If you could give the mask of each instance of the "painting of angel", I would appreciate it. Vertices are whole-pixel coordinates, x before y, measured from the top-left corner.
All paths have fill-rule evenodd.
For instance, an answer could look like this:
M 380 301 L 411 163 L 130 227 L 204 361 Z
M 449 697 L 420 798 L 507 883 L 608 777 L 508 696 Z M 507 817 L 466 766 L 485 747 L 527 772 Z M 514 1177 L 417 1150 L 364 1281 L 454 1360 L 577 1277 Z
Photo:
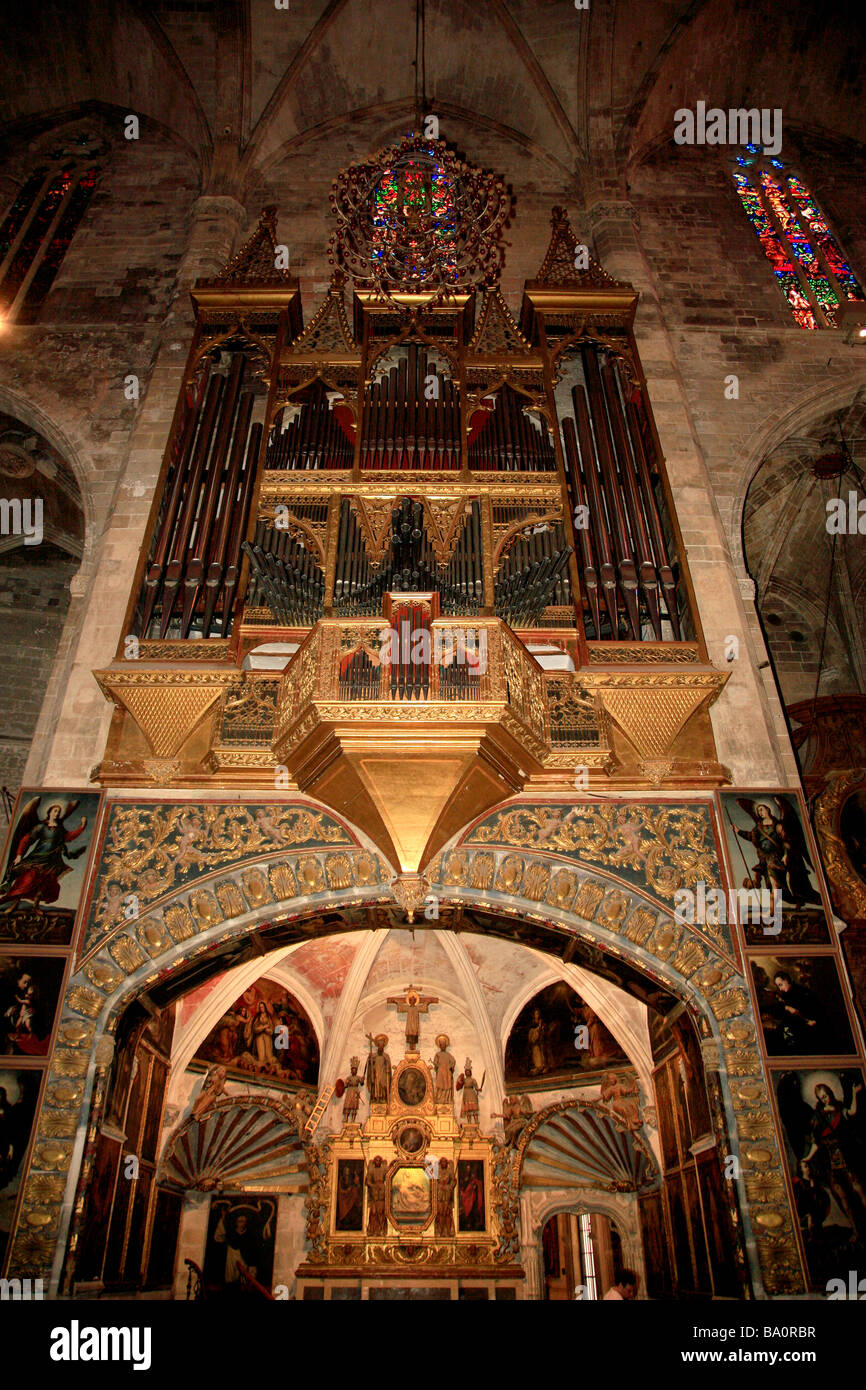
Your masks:
M 721 796 L 729 859 L 735 888 L 780 895 L 782 910 L 782 929 L 779 943 L 814 944 L 830 941 L 816 867 L 795 794 L 774 792 L 747 795 L 725 792 Z M 766 924 L 754 920 L 742 922 L 748 944 L 767 944 Z
M 22 792 L 19 812 L 13 822 L 0 875 L 0 940 L 27 940 L 47 944 L 69 944 L 83 884 L 85 863 L 92 836 L 99 794 L 29 791 Z

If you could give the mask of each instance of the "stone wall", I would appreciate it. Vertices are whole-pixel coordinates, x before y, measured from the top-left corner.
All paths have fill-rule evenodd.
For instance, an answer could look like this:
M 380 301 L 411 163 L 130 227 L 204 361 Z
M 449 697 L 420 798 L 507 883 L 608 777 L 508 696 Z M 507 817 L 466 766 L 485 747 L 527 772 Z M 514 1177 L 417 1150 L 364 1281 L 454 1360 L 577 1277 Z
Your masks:
M 0 784 L 15 794 L 20 786 L 45 689 L 57 651 L 69 604 L 69 581 L 78 563 L 52 546 L 35 546 L 26 550 L 22 547 L 0 556 L 0 704 L 2 723 L 0 730 Z

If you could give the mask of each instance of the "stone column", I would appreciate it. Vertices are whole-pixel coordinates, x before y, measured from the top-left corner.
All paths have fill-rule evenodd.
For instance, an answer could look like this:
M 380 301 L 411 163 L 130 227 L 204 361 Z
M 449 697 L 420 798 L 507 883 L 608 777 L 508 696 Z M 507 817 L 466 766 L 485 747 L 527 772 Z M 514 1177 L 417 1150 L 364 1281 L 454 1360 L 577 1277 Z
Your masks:
M 25 784 L 84 785 L 102 757 L 112 709 L 93 680 L 92 671 L 112 662 L 119 641 L 134 572 L 143 541 L 185 365 L 193 321 L 187 291 L 196 278 L 215 275 L 229 259 L 246 216 L 245 208 L 231 196 L 202 196 L 193 206 L 185 251 L 178 270 L 174 296 L 165 319 L 155 360 L 129 438 L 126 458 L 105 532 L 84 552 L 89 556 L 74 579 L 73 601 L 38 722 L 24 776 Z
M 525 1275 L 524 1299 L 539 1301 L 543 1299 L 544 1285 L 541 1245 L 541 1227 L 534 1219 L 531 1194 L 524 1191 L 520 1197 L 520 1256 Z
M 731 673 L 727 686 L 710 711 L 720 761 L 731 769 L 735 783 L 789 785 L 799 782 L 796 762 L 787 735 L 782 707 L 773 680 L 753 603 L 745 593 L 733 560 L 694 423 L 670 332 L 662 315 L 655 280 L 640 243 L 638 213 L 627 200 L 603 200 L 588 207 L 582 230 L 607 273 L 632 284 L 641 292 L 634 329 L 685 548 L 700 618 L 712 665 Z

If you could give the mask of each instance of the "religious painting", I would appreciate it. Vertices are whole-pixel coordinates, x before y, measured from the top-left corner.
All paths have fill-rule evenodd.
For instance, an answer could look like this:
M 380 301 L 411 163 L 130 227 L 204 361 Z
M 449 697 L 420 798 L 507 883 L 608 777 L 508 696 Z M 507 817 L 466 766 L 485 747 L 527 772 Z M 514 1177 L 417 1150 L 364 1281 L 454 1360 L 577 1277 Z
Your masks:
M 858 1069 L 794 1069 L 775 1074 L 776 1098 L 785 1141 L 785 1151 L 812 1287 L 824 1290 L 830 1278 L 847 1280 L 849 1270 L 863 1269 L 866 1258 L 866 1101 L 863 1073 Z
M 407 1153 L 411 1155 L 417 1154 L 425 1148 L 427 1141 L 427 1137 L 424 1131 L 416 1126 L 407 1126 L 400 1133 L 396 1141 L 399 1147 Z
M 414 1107 L 423 1103 L 427 1093 L 427 1079 L 423 1071 L 416 1067 L 406 1067 L 400 1073 L 397 1082 L 397 1091 L 401 1102 L 405 1105 Z
M 335 1230 L 341 1232 L 362 1232 L 363 1225 L 364 1163 L 362 1159 L 339 1159 L 337 1166 L 337 1178 L 335 1198 Z
M 248 1296 L 261 1298 L 263 1291 L 271 1292 L 278 1202 L 277 1197 L 245 1194 L 231 1197 L 214 1197 L 211 1202 L 204 1260 L 204 1281 L 208 1297 L 229 1298 Z
M 41 956 L 0 956 L 0 1055 L 45 1057 L 48 1053 L 65 964 L 64 958 Z
M 315 1085 L 318 1077 L 319 1049 L 314 1029 L 305 1011 L 284 986 L 269 978 L 261 978 L 238 997 L 198 1047 L 192 1063 L 225 1066 L 230 1077 L 243 1080 L 258 1079 L 268 1084 Z
M 2 1068 L 0 1072 L 0 1271 L 2 1271 L 6 1252 L 11 1233 L 23 1170 L 25 1156 L 27 1151 L 43 1073 L 41 1069 L 19 1070 Z
M 596 1012 L 568 985 L 560 981 L 543 989 L 528 1002 L 517 1017 L 509 1035 L 505 1057 L 506 1082 L 542 1089 L 582 1074 L 628 1064 L 628 1058 Z
M 483 1232 L 486 1227 L 484 1160 L 464 1160 L 460 1159 L 457 1165 L 458 1229 L 460 1233 L 474 1233 Z
M 97 816 L 99 793 L 22 790 L 0 866 L 0 941 L 26 941 L 30 944 L 67 945 L 72 941 L 75 918 L 83 889 L 87 859 Z
M 430 1177 L 423 1166 L 401 1165 L 392 1174 L 389 1192 L 389 1215 L 394 1224 L 403 1227 L 425 1227 L 432 1216 L 432 1185 Z
M 834 1055 L 843 1056 L 857 1053 L 836 960 L 831 956 L 762 956 L 751 957 L 750 963 L 767 1053 L 769 1057 Z
M 745 907 L 738 913 L 747 945 L 828 944 L 831 938 L 817 873 L 817 862 L 795 792 L 720 793 L 725 834 L 733 888 L 757 892 L 747 921 Z M 775 893 L 781 893 L 781 923 L 777 922 L 774 912 Z M 757 911 L 762 901 L 768 907 L 766 912 Z
M 841 810 L 839 826 L 840 835 L 851 866 L 861 881 L 866 885 L 866 789 L 861 788 L 848 797 Z

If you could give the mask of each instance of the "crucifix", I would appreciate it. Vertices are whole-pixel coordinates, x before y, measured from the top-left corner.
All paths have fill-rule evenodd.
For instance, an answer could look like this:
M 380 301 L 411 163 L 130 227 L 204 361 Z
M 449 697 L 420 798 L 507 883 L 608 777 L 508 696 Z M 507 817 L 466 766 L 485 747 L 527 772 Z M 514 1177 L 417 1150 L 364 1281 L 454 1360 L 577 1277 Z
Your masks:
M 389 997 L 386 1002 L 397 1008 L 398 1013 L 406 1012 L 406 1041 L 407 1051 L 417 1051 L 420 1031 L 420 1014 L 427 1012 L 429 1006 L 439 1002 L 437 997 L 422 996 L 410 985 L 407 989 L 404 997 Z

